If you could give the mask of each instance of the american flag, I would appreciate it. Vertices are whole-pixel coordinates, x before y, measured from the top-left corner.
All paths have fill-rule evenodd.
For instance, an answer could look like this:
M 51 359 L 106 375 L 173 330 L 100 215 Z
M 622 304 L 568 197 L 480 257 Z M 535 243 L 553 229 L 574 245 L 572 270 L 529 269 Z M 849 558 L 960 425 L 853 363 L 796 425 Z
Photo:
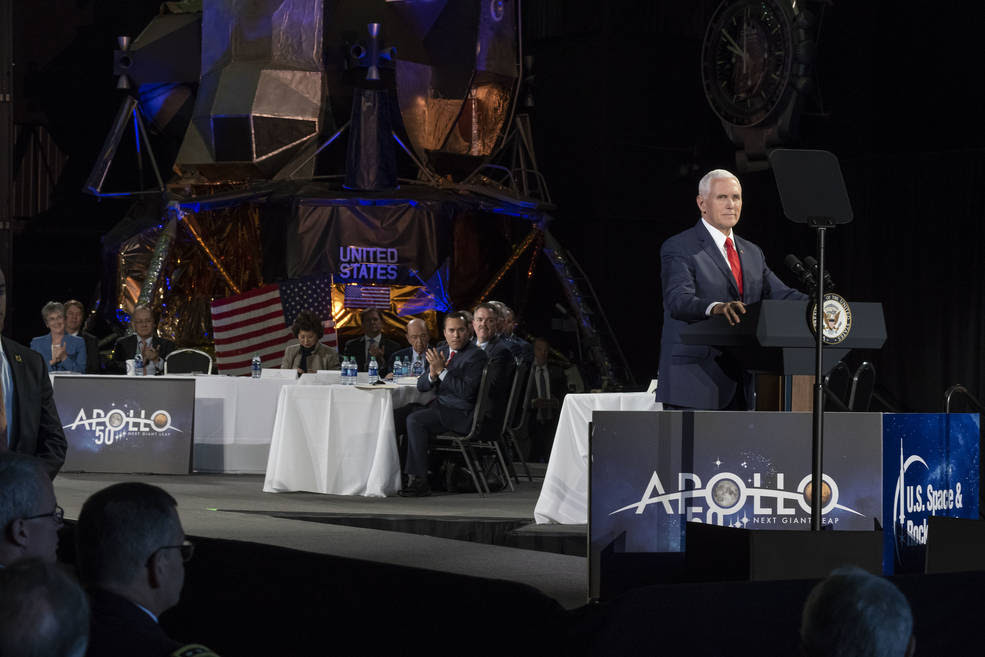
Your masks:
M 344 289 L 344 307 L 349 308 L 390 308 L 391 304 L 390 289 L 388 286 L 363 286 L 362 285 L 346 285 Z
M 331 347 L 337 348 L 337 337 L 331 311 L 331 280 L 329 276 L 320 275 L 263 286 L 240 295 L 217 300 L 212 303 L 212 316 L 217 364 L 220 372 L 229 375 L 249 375 L 252 356 L 259 354 L 264 367 L 279 367 L 286 347 L 296 340 L 289 329 L 302 309 L 312 310 L 322 317 L 325 334 L 321 341 Z

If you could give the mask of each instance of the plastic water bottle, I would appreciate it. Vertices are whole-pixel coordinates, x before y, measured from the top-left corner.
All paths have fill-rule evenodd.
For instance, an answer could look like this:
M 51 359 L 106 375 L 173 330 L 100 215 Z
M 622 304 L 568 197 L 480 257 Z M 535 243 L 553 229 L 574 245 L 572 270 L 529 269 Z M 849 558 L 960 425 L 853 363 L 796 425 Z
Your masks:
M 406 376 L 406 366 L 402 360 L 399 357 L 394 360 L 394 377 L 401 377 Z
M 134 358 L 134 376 L 145 376 L 145 371 L 144 364 L 142 355 L 140 351 L 136 351 Z
M 355 373 L 355 364 L 352 357 L 345 357 L 344 360 L 342 370 L 342 385 L 351 385 L 354 383 Z
M 414 377 L 419 377 L 423 374 L 424 370 L 424 363 L 423 359 L 419 359 L 412 365 L 412 373 Z
M 251 361 L 251 375 L 253 379 L 261 379 L 262 363 L 260 356 L 258 355 L 254 355 Z
M 379 378 L 378 373 L 379 373 L 377 361 L 376 361 L 375 357 L 371 357 L 369 362 L 368 369 L 368 382 L 371 384 L 376 382 Z

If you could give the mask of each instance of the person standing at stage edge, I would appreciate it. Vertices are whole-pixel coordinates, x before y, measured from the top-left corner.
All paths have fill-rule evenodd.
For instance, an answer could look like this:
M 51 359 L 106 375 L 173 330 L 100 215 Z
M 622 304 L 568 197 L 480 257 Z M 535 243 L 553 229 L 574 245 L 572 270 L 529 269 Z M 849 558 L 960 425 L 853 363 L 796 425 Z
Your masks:
M 0 340 L 0 451 L 10 450 L 18 453 L 31 455 L 40 458 L 50 479 L 54 479 L 64 462 L 67 448 L 67 443 L 53 398 L 53 391 L 44 358 L 38 353 L 3 336 Z M 0 269 L 0 331 L 4 325 L 6 306 L 6 286 L 4 273 Z
M 739 323 L 747 305 L 766 299 L 807 299 L 806 295 L 785 285 L 767 266 L 762 250 L 754 244 L 735 235 L 733 229 L 739 221 L 743 202 L 741 185 L 735 175 L 722 168 L 706 173 L 699 183 L 697 201 L 701 216 L 695 226 L 666 240 L 661 248 L 661 272 L 664 312 L 656 399 L 668 408 L 748 410 L 754 402 L 754 377 L 726 354 L 713 347 L 701 345 L 686 345 L 681 342 L 680 334 L 682 327 L 713 315 L 724 315 L 732 326 Z
M 175 348 L 175 343 L 168 339 L 157 336 L 154 314 L 150 307 L 144 304 L 137 304 L 131 314 L 131 323 L 134 333 L 118 339 L 115 344 L 107 371 L 111 373 L 126 374 L 126 361 L 134 358 L 139 348 L 142 355 L 146 375 L 156 375 L 163 374 L 165 369 L 165 359 Z
M 388 357 L 400 349 L 400 345 L 382 334 L 383 320 L 379 310 L 374 307 L 361 311 L 361 323 L 364 335 L 350 340 L 345 345 L 343 355 L 355 358 L 359 371 L 366 371 L 371 357 L 375 357 L 378 366 L 379 376 L 383 377 L 388 371 Z

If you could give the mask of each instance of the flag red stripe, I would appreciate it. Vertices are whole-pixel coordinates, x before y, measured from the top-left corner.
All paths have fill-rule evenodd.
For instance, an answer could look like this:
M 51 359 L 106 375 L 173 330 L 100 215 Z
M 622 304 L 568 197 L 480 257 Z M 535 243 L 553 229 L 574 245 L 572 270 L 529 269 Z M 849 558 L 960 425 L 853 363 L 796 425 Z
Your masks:
M 275 283 L 263 286 L 239 295 L 233 297 L 229 297 L 217 300 L 212 303 L 212 308 L 221 312 L 224 307 L 252 298 L 266 294 L 277 289 L 278 285 Z
M 246 314 L 255 311 L 259 311 L 269 313 L 268 309 L 276 309 L 280 311 L 281 305 L 279 297 L 278 298 L 267 299 L 257 303 L 227 311 L 218 313 L 213 310 L 212 317 L 213 323 L 220 322 L 228 318 Z M 228 325 L 222 324 L 224 328 Z
M 215 337 L 215 342 L 217 349 L 221 346 L 244 341 L 253 338 L 268 335 L 274 332 L 280 334 L 285 331 L 290 334 L 282 324 L 276 327 L 262 327 L 253 331 L 246 332 L 226 337 Z M 244 322 L 245 326 L 251 322 Z M 218 336 L 219 332 L 215 333 Z

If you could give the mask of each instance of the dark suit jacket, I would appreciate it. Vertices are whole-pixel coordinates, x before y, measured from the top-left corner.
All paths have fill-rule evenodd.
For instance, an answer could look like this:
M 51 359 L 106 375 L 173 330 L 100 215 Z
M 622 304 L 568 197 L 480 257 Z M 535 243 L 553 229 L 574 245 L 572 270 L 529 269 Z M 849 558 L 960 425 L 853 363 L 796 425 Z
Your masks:
M 413 359 L 413 347 L 406 347 L 395 352 L 389 355 L 387 361 L 387 371 L 392 372 L 395 359 L 399 357 L 402 362 L 408 362 L 408 359 Z M 427 368 L 427 363 L 425 359 L 424 364 L 426 370 Z M 427 348 L 431 348 L 430 343 Z
M 91 613 L 89 647 L 85 657 L 132 657 L 138 655 L 149 657 L 167 657 L 184 645 L 170 638 L 159 625 L 147 613 L 125 598 L 104 590 L 97 589 L 90 591 Z
M 12 429 L 11 447 L 13 451 L 38 457 L 42 460 L 49 476 L 53 479 L 65 461 L 67 443 L 53 398 L 53 392 L 45 360 L 36 352 L 4 337 L 2 343 L 10 369 L 14 388 L 12 418 L 8 418 Z
M 551 418 L 556 418 L 559 414 L 560 407 L 567 392 L 567 380 L 563 370 L 557 365 L 553 363 L 547 363 L 547 375 L 550 392 L 550 398 L 556 402 L 551 408 L 547 409 Z M 538 398 L 538 391 L 536 379 L 537 375 L 537 367 L 535 363 L 531 368 L 530 380 L 526 392 L 526 401 L 528 408 L 528 418 L 537 419 L 539 409 L 532 408 L 531 401 Z
M 350 340 L 345 344 L 342 355 L 355 357 L 359 371 L 367 371 L 366 344 L 366 339 L 364 335 Z M 400 349 L 400 344 L 381 334 L 380 345 L 384 352 L 384 357 L 380 363 L 378 360 L 379 375 L 382 376 L 390 371 L 389 366 L 392 361 L 391 356 Z
M 661 274 L 663 291 L 664 313 L 656 400 L 680 406 L 702 409 L 719 409 L 727 407 L 734 396 L 739 382 L 744 385 L 747 402 L 751 405 L 754 399 L 753 376 L 741 369 L 719 350 L 708 346 L 682 344 L 679 331 L 688 324 L 706 319 L 705 311 L 711 303 L 739 300 L 748 305 L 766 299 L 806 299 L 806 295 L 785 285 L 767 266 L 761 248 L 733 234 L 733 240 L 739 256 L 743 280 L 743 293 L 740 298 L 734 276 L 704 224 L 699 220 L 695 226 L 666 240 L 661 248 Z
M 482 422 L 482 439 L 487 440 L 499 440 L 503 421 L 516 367 L 516 361 L 513 353 L 505 341 L 498 336 L 488 342 L 485 346 L 488 362 L 487 381 L 488 379 L 487 395 L 488 401 Z
M 507 346 L 513 354 L 515 358 L 521 359 L 522 362 L 533 363 L 533 346 L 525 340 L 515 335 L 511 335 L 502 337 Z
M 101 372 L 99 348 L 99 340 L 92 334 L 81 330 L 78 335 L 85 341 L 86 349 L 86 374 L 98 374 Z
M 126 361 L 135 357 L 139 337 L 134 333 L 120 338 L 116 342 L 111 357 L 106 369 L 107 373 L 126 374 Z M 158 352 L 162 361 L 175 349 L 175 342 L 155 335 L 151 339 L 152 344 Z M 163 374 L 163 362 L 157 374 Z
M 417 386 L 419 391 L 424 392 L 435 390 L 437 396 L 432 405 L 438 409 L 442 424 L 450 430 L 465 434 L 470 430 L 473 410 L 476 404 L 483 371 L 488 359 L 486 352 L 467 342 L 447 366 L 447 373 L 443 381 L 438 379 L 432 385 L 428 369 L 418 379 Z M 441 353 L 447 358 L 449 351 L 447 346 L 440 348 Z

